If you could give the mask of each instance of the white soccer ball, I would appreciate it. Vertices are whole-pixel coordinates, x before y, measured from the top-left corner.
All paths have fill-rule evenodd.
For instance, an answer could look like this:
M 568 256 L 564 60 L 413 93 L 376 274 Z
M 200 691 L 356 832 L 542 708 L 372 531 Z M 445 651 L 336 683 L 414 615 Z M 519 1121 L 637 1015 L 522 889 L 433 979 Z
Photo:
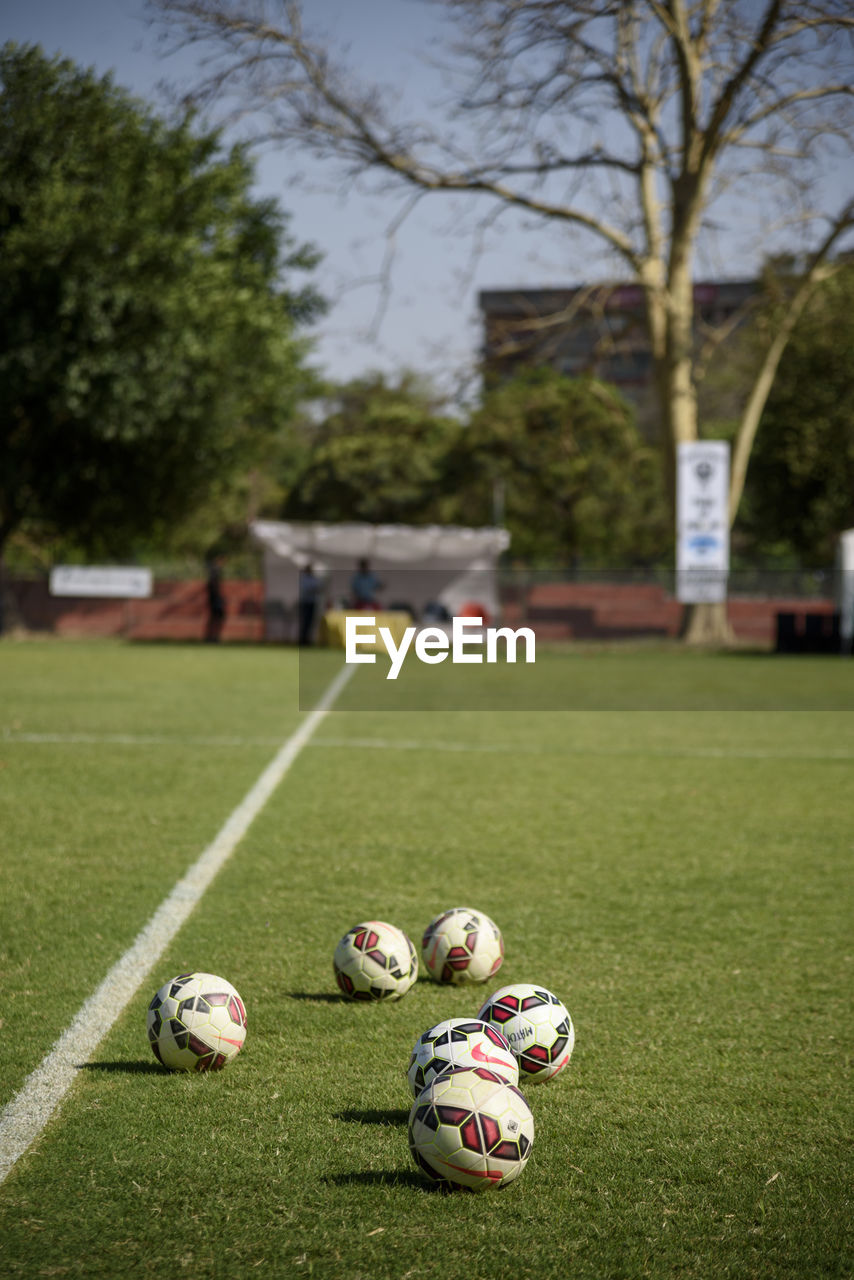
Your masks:
M 552 1079 L 568 1065 L 574 1046 L 575 1034 L 571 1018 L 564 1004 L 546 987 L 524 983 L 503 987 L 489 997 L 476 1016 L 493 1024 L 506 1036 L 519 1062 L 520 1080 L 537 1082 Z
M 437 1076 L 417 1097 L 409 1116 L 409 1147 L 416 1164 L 430 1179 L 478 1190 L 505 1185 L 518 1177 L 529 1158 L 534 1138 L 534 1120 L 529 1106 L 519 1089 L 484 1066 L 471 1070 L 452 1070 Z
M 519 1074 L 518 1063 L 509 1043 L 501 1032 L 487 1022 L 462 1018 L 452 1018 L 439 1023 L 424 1032 L 416 1042 L 410 1057 L 407 1076 L 413 1095 L 417 1096 L 436 1076 L 454 1068 L 470 1068 L 485 1067 L 513 1085 L 518 1084 Z
M 422 957 L 426 970 L 435 981 L 447 984 L 479 983 L 486 981 L 497 972 L 504 960 L 504 946 L 501 932 L 495 923 L 484 913 L 465 907 L 459 907 L 445 911 L 433 919 L 427 927 L 422 938 Z
M 340 940 L 335 950 L 333 963 L 336 980 L 341 991 L 347 998 L 355 1000 L 397 1000 L 405 994 L 416 980 L 418 973 L 418 958 L 413 944 L 406 934 L 394 925 L 381 921 L 367 921 L 354 926 Z
M 202 972 L 192 972 L 179 975 L 163 985 L 152 999 L 147 1011 L 147 1031 L 152 1050 L 163 1066 L 175 1071 L 204 1071 L 221 1069 L 236 1057 L 243 1045 L 246 1035 L 246 1012 L 242 999 L 232 984 L 217 976 Z

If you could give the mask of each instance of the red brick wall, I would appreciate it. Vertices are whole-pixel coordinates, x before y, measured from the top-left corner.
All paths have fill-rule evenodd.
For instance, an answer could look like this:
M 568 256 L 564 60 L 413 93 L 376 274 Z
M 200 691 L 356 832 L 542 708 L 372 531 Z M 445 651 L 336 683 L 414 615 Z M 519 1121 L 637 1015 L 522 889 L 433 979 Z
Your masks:
M 207 614 L 205 581 L 201 579 L 182 582 L 156 581 L 153 596 L 146 600 L 122 601 L 50 597 L 46 581 L 14 580 L 9 584 L 22 625 L 33 631 L 48 630 L 61 635 L 123 635 L 137 640 L 204 640 Z M 679 631 L 683 607 L 661 587 L 655 585 L 559 582 L 539 584 L 529 589 L 526 607 L 517 599 L 504 602 L 504 625 L 531 625 L 541 639 L 616 639 L 646 636 L 675 637 Z M 826 600 L 739 598 L 728 601 L 728 612 L 735 634 L 741 639 L 770 647 L 775 644 L 777 612 L 833 614 L 834 605 Z M 224 583 L 227 611 L 222 640 L 256 642 L 264 640 L 263 582 L 232 580 Z
M 180 582 L 156 581 L 151 599 L 121 600 L 51 597 L 45 581 L 13 580 L 8 585 L 16 607 L 17 619 L 25 628 L 35 631 L 49 631 L 68 636 L 120 635 L 138 640 L 201 640 L 205 638 L 207 618 L 206 582 L 201 579 Z M 263 584 L 259 581 L 230 580 L 223 584 L 226 606 L 226 618 L 221 637 L 225 641 L 259 641 L 264 639 Z
M 525 622 L 543 639 L 612 639 L 648 636 L 674 637 L 678 635 L 684 607 L 661 587 L 655 585 L 559 582 L 535 585 L 528 593 Z M 831 601 L 756 597 L 729 599 L 728 615 L 735 634 L 740 639 L 773 648 L 776 637 L 776 616 L 778 612 L 791 612 L 802 616 L 808 612 L 832 615 L 835 607 Z M 523 606 L 518 602 L 505 604 L 504 623 L 519 626 L 523 619 Z

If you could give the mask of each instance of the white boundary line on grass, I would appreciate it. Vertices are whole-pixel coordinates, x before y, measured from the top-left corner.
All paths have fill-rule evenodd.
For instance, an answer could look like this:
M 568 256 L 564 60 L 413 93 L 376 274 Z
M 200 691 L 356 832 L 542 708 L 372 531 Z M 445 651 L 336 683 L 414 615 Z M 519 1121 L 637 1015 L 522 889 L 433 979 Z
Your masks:
M 331 707 L 355 668 L 345 665 L 331 683 L 315 708 L 283 745 L 213 839 L 156 910 L 137 937 L 104 978 L 97 990 L 87 999 L 67 1029 L 0 1114 L 0 1185 L 26 1150 L 36 1140 L 67 1093 L 80 1067 L 86 1063 L 214 879 Z
M 437 752 L 567 756 L 605 758 L 618 757 L 634 757 L 672 759 L 754 760 L 765 761 L 845 761 L 854 759 L 854 751 L 826 751 L 812 753 L 720 748 L 696 748 L 678 749 L 639 747 L 633 748 L 559 747 L 503 742 L 478 743 L 444 740 L 419 740 L 347 737 L 323 737 L 312 741 L 312 748 L 349 748 L 403 751 L 433 751 Z
M 854 752 L 842 749 L 811 752 L 738 749 L 708 747 L 675 749 L 647 747 L 555 747 L 505 742 L 484 743 L 444 740 L 420 740 L 348 737 L 324 737 L 311 742 L 312 748 L 341 748 L 486 754 L 555 755 L 602 757 L 635 757 L 685 759 L 803 760 L 816 762 L 854 759 Z M 180 736 L 78 733 L 34 733 L 0 730 L 0 744 L 85 745 L 153 746 L 256 747 L 275 745 L 278 740 L 270 737 L 214 736 Z
M 210 746 L 214 747 L 251 746 L 276 746 L 281 738 L 217 735 L 199 735 L 177 736 L 173 735 L 75 732 L 30 732 L 3 730 L 0 734 L 0 744 L 73 745 L 168 746 Z

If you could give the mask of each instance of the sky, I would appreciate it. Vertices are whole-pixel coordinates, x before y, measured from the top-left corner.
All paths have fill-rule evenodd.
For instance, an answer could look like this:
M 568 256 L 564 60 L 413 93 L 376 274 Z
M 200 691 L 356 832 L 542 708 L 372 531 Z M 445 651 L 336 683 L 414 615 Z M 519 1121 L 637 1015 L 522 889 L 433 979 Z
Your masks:
M 290 229 L 297 242 L 311 241 L 324 255 L 313 282 L 332 305 L 314 331 L 313 363 L 334 380 L 344 380 L 378 370 L 394 375 L 406 367 L 426 374 L 445 392 L 473 381 L 481 338 L 477 301 L 478 289 L 573 285 L 613 275 L 613 263 L 590 257 L 590 243 L 508 219 L 475 253 L 471 205 L 464 198 L 430 197 L 409 217 L 397 235 L 390 296 L 384 297 L 376 282 L 388 245 L 385 233 L 401 202 L 367 194 L 304 155 L 268 149 L 257 154 L 257 193 L 275 197 L 290 216 Z M 168 108 L 168 85 L 188 87 L 199 79 L 199 53 L 189 48 L 166 56 L 146 15 L 144 0 L 0 0 L 0 39 L 39 43 L 48 54 L 61 53 L 102 73 L 111 71 L 116 81 L 157 107 Z M 419 0 L 304 0 L 305 19 L 330 33 L 334 43 L 366 77 L 402 88 L 405 104 L 424 117 L 442 97 L 445 85 L 428 60 L 442 43 L 442 11 Z M 743 228 L 707 247 L 697 273 L 708 278 L 736 278 L 751 274 L 760 260 Z M 734 210 L 736 227 L 750 216 L 750 209 Z

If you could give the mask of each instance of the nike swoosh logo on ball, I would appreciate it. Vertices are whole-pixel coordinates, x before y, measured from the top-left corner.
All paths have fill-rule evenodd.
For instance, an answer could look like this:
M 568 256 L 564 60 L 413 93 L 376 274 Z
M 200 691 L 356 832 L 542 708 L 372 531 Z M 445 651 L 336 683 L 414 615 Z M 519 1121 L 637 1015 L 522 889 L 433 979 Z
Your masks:
M 474 1045 L 471 1050 L 472 1056 L 477 1062 L 487 1064 L 496 1064 L 506 1066 L 507 1064 L 505 1058 L 492 1057 L 484 1052 L 480 1045 Z

